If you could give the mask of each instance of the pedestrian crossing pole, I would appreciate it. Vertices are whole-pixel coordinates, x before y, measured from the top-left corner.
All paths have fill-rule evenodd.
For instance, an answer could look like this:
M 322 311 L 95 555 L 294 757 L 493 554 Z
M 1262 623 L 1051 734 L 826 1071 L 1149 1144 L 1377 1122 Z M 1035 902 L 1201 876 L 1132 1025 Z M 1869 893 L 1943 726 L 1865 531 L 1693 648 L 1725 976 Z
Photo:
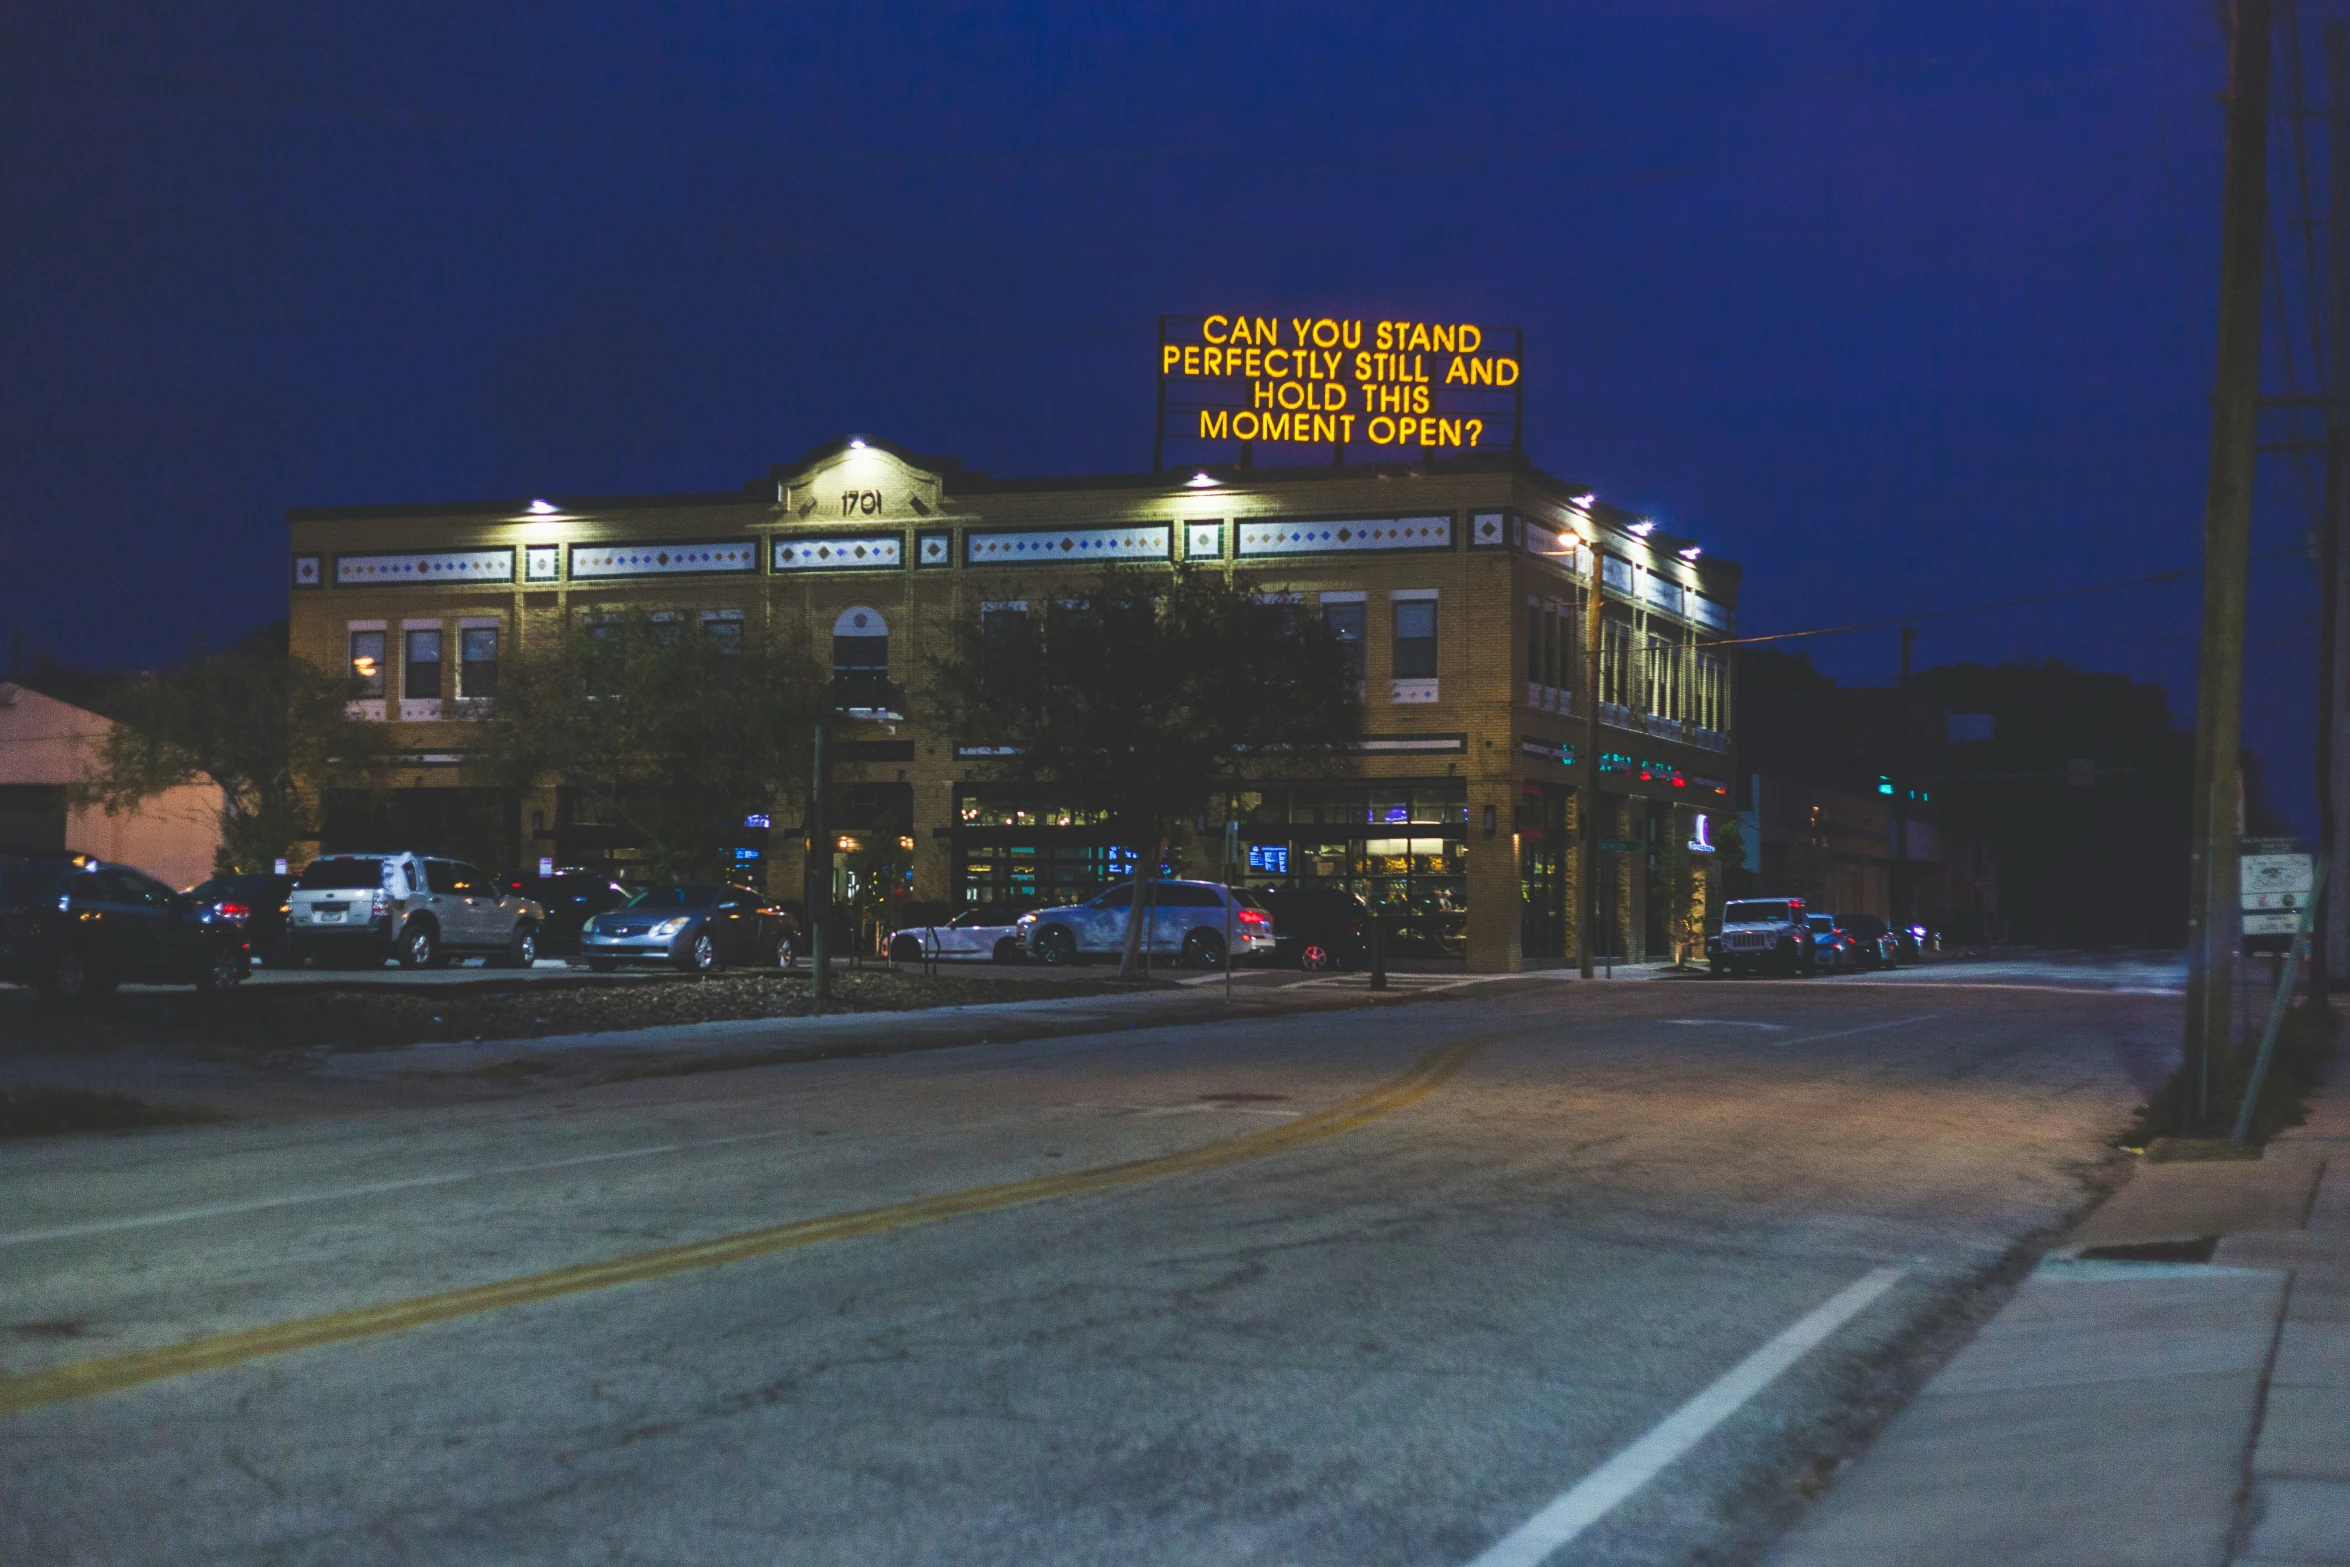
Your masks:
M 2183 1131 L 2199 1136 L 2210 1126 L 2215 1086 L 2215 1055 L 2227 1049 L 2233 1000 L 2238 893 L 2240 731 L 2251 508 L 2257 455 L 2271 19 L 2269 0 L 2233 0 L 2223 200 L 2217 356 L 2207 500 L 2201 644 L 2189 872 L 2189 967 L 2181 1078 Z

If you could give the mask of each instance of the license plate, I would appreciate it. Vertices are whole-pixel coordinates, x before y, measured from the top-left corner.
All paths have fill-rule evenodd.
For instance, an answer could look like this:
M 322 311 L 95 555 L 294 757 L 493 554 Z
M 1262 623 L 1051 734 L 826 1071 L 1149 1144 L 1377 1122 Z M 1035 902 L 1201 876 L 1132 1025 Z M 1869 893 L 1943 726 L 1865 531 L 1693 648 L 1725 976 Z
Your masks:
M 320 909 L 315 912 L 314 919 L 320 923 L 331 923 L 342 922 L 344 912 L 338 909 L 334 910 Z

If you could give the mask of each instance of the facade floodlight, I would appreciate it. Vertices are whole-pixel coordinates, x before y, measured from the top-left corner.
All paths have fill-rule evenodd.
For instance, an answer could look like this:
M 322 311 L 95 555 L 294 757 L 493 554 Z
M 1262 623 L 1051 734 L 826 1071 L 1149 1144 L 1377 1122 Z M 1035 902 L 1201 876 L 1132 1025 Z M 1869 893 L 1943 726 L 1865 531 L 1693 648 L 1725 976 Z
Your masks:
M 1571 504 L 1576 507 L 1587 511 L 1596 501 L 1596 492 L 1586 492 L 1571 498 Z
M 555 505 L 545 499 L 535 498 L 528 503 L 526 510 L 533 515 L 549 515 L 554 514 L 559 510 Z
M 1701 553 L 1701 548 L 1694 543 L 1681 549 L 1677 553 L 1680 558 L 1686 561 L 1694 561 Z
M 1634 536 L 1645 539 L 1653 532 L 1657 525 L 1653 519 L 1643 519 L 1631 525 L 1628 531 Z
M 852 437 L 848 443 L 848 447 L 853 450 L 861 450 L 866 449 L 866 442 L 861 438 Z
M 1203 470 L 1195 473 L 1186 483 L 1186 487 L 1197 489 L 1216 487 L 1219 482 Z

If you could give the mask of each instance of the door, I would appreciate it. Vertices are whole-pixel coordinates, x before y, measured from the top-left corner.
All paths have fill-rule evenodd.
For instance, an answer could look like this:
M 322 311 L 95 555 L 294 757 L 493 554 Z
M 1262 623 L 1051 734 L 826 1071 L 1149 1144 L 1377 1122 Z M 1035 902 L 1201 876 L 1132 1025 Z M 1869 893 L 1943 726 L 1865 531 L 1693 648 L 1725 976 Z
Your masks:
M 475 938 L 470 926 L 471 912 L 464 897 L 457 890 L 463 881 L 458 864 L 447 860 L 433 859 L 422 862 L 425 886 L 412 900 L 412 905 L 421 904 L 424 912 L 429 912 L 440 929 L 440 944 L 445 950 L 474 945 Z
M 106 912 L 106 962 L 112 972 L 125 978 L 154 978 L 167 970 L 167 926 L 171 915 L 169 891 L 135 873 L 120 869 L 105 869 L 97 873 Z
M 761 928 L 760 909 L 763 899 L 739 887 L 727 886 L 721 889 L 710 927 L 721 959 L 730 964 L 741 965 L 764 959 L 757 951 Z
M 1102 952 L 1122 950 L 1135 889 L 1131 883 L 1107 890 L 1082 910 L 1082 921 L 1076 933 L 1080 947 L 1085 950 Z
M 448 862 L 451 869 L 453 894 L 463 906 L 466 934 L 463 940 L 469 945 L 487 948 L 504 946 L 510 937 L 513 921 L 499 894 L 499 887 L 475 867 L 463 862 Z

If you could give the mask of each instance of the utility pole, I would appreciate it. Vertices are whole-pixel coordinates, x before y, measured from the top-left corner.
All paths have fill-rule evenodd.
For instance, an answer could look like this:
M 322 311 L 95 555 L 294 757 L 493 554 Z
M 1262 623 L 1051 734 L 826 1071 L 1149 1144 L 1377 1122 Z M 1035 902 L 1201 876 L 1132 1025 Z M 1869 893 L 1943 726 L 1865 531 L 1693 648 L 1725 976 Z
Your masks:
M 2319 858 L 2329 869 L 2320 889 L 2350 888 L 2341 818 L 2350 787 L 2350 757 L 2340 740 L 2350 728 L 2350 640 L 2346 640 L 2343 535 L 2346 509 L 2350 509 L 2350 407 L 2350 287 L 2350 24 L 2338 19 L 2326 22 L 2321 35 L 2328 79 L 2328 353 L 2326 481 L 2318 541 L 2321 613 L 2317 754 Z M 2310 996 L 2317 1000 L 2328 994 L 2333 973 L 2350 973 L 2350 897 L 2321 889 L 2310 947 Z
M 804 901 L 807 913 L 811 974 L 810 995 L 816 1011 L 821 1012 L 829 999 L 829 921 L 831 882 L 832 840 L 828 820 L 829 781 L 826 748 L 828 719 L 818 718 L 812 733 L 812 779 L 807 815 L 807 846 L 804 864 Z
M 1599 904 L 1597 895 L 1597 838 L 1600 828 L 1598 787 L 1600 774 L 1600 729 L 1598 716 L 1602 638 L 1602 566 L 1595 540 L 1590 547 L 1585 610 L 1585 653 L 1581 684 L 1585 718 L 1583 746 L 1578 769 L 1580 803 L 1577 841 L 1578 953 L 1580 978 L 1589 979 L 1595 976 L 1594 943 Z
M 1913 647 L 1916 635 L 1914 627 L 1904 626 L 1900 630 L 1900 664 L 1896 700 L 1897 727 L 1893 803 L 1895 858 L 1891 899 L 1896 927 L 1905 931 L 1914 921 L 1911 895 L 1909 805 L 1911 787 L 1910 704 Z
M 2183 1130 L 2200 1134 L 2212 1123 L 2215 1052 L 2226 1050 L 2232 1009 L 2237 925 L 2239 751 L 2250 522 L 2257 454 L 2271 17 L 2269 0 L 2235 0 L 2231 8 L 2230 80 L 2224 168 L 2220 291 L 2210 467 L 2207 490 L 2204 585 L 2189 872 L 2189 968 L 2182 1059 Z

